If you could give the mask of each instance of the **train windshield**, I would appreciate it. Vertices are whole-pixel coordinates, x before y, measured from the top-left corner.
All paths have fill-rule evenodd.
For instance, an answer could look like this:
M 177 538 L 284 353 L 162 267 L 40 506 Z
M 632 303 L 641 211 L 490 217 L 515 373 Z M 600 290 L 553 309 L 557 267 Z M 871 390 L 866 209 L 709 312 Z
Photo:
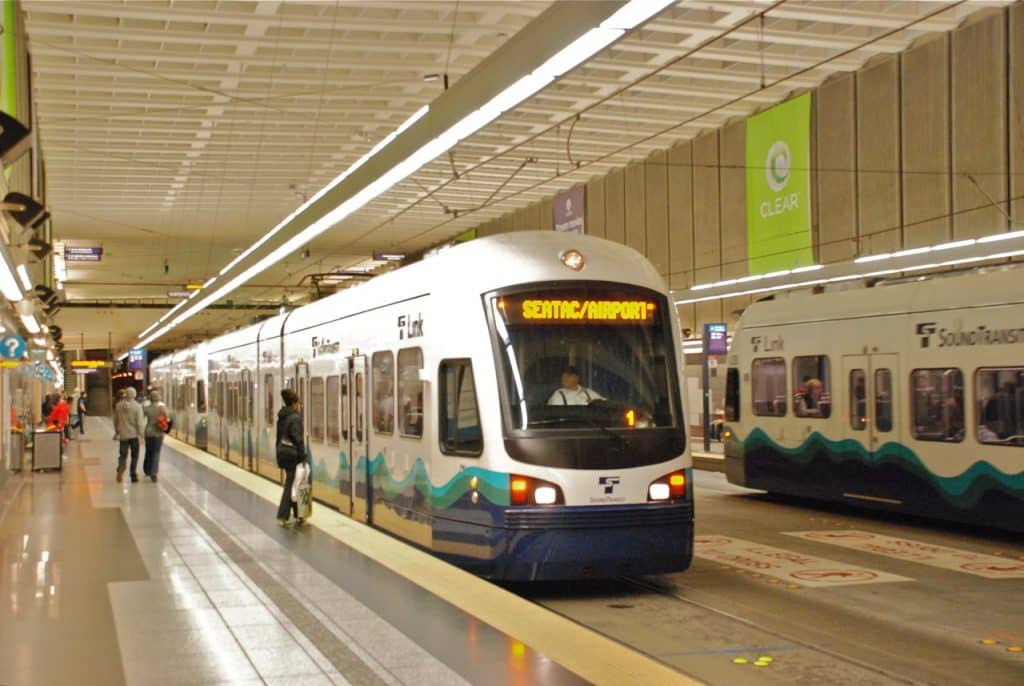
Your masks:
M 672 340 L 666 298 L 651 290 L 630 286 L 597 284 L 576 285 L 499 294 L 491 299 L 507 414 L 514 430 L 573 430 L 606 431 L 614 428 L 629 431 L 677 426 L 679 411 L 674 395 Z

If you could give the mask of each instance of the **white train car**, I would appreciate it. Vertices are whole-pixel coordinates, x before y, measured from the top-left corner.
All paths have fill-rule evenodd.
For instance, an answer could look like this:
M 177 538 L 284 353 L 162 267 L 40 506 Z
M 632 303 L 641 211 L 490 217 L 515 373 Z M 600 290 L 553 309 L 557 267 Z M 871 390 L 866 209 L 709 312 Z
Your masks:
M 209 401 L 208 416 L 208 450 L 214 454 L 247 469 L 253 469 L 253 397 L 256 390 L 253 381 L 257 368 L 257 334 L 260 327 L 256 325 L 228 333 L 207 343 L 206 354 L 209 371 L 208 382 Z
M 752 304 L 743 314 L 728 356 L 726 414 L 726 473 L 731 482 L 762 490 L 831 500 L 1024 531 L 1024 290 L 1024 271 L 1009 268 L 834 293 L 789 295 Z
M 644 258 L 629 248 L 596 238 L 547 232 L 524 232 L 473 241 L 276 318 L 208 342 L 212 383 L 251 383 L 251 411 L 211 410 L 220 437 L 210 440 L 230 458 L 235 424 L 251 422 L 254 460 L 242 465 L 278 479 L 272 444 L 281 387 L 295 388 L 301 399 L 316 499 L 488 577 L 525 580 L 660 573 L 687 569 L 692 556 L 693 512 L 689 450 L 682 404 L 679 325 L 662 279 Z M 590 404 L 573 405 L 557 394 L 564 370 L 574 366 Z M 233 394 L 217 385 L 215 408 Z

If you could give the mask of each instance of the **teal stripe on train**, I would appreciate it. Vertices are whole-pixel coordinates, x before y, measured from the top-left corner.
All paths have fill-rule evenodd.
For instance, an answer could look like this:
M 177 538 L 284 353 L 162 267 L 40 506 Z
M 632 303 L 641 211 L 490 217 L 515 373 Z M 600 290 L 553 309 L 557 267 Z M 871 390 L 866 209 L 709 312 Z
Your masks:
M 374 487 L 382 490 L 387 498 L 396 498 L 411 487 L 420 491 L 428 500 L 435 511 L 448 508 L 469 491 L 478 490 L 492 505 L 509 506 L 509 474 L 472 467 L 462 470 L 445 484 L 436 487 L 430 481 L 423 458 L 417 458 L 409 472 L 400 480 L 395 480 L 387 466 L 383 454 L 379 452 L 370 464 L 373 476 Z M 357 471 L 365 468 L 366 463 L 364 458 L 360 458 L 357 464 Z M 473 489 L 470 483 L 474 476 L 478 479 L 477 489 Z
M 739 441 L 745 454 L 766 450 L 803 465 L 810 464 L 819 455 L 825 455 L 834 463 L 839 464 L 854 460 L 868 466 L 892 465 L 914 474 L 932 484 L 949 503 L 959 508 L 972 508 L 985 492 L 994 486 L 1019 497 L 1024 497 L 1024 469 L 1012 475 L 1002 471 L 985 460 L 977 460 L 966 470 L 955 476 L 946 477 L 933 473 L 912 450 L 904 445 L 892 442 L 884 444 L 875 452 L 867 451 L 858 440 L 848 439 L 833 441 L 826 438 L 817 432 L 811 433 L 799 447 L 791 448 L 781 446 L 760 429 L 754 429 L 745 439 Z

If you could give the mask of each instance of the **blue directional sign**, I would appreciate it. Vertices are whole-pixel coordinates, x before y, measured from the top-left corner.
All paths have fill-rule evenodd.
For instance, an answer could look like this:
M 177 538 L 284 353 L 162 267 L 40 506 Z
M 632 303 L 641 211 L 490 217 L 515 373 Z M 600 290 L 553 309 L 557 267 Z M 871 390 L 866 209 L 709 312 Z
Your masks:
M 24 339 L 17 335 L 7 335 L 0 339 L 0 357 L 12 360 L 19 360 L 24 356 L 26 349 L 26 343 Z

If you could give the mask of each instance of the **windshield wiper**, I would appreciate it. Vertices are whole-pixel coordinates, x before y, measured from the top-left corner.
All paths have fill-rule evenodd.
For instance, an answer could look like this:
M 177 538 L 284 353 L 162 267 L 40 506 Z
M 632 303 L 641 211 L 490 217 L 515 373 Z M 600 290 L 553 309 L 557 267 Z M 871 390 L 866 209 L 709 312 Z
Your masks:
M 624 448 L 628 445 L 624 437 L 585 415 L 580 415 L 573 417 L 550 417 L 538 420 L 533 420 L 528 422 L 528 428 L 532 426 L 542 426 L 556 424 L 576 423 L 581 421 L 594 428 L 598 429 L 609 436 L 615 439 L 620 448 Z

